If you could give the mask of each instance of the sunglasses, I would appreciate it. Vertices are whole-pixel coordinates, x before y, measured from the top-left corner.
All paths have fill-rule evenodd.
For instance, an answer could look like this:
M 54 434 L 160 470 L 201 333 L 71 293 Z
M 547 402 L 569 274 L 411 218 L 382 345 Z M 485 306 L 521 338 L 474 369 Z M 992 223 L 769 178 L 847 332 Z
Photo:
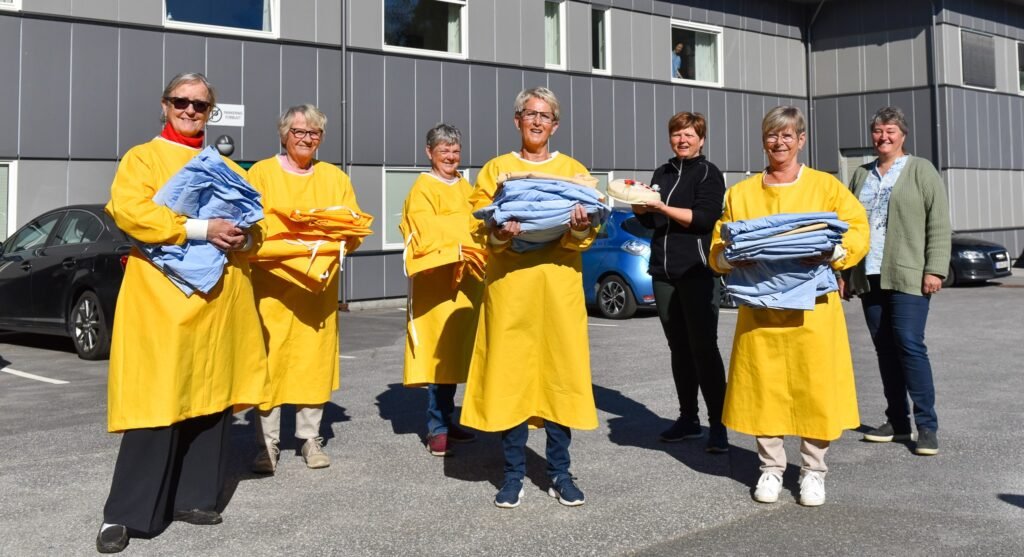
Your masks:
M 203 113 L 207 112 L 211 106 L 211 102 L 190 99 L 181 97 L 165 97 L 164 100 L 172 105 L 176 110 L 185 110 L 191 104 L 194 108 L 196 112 Z

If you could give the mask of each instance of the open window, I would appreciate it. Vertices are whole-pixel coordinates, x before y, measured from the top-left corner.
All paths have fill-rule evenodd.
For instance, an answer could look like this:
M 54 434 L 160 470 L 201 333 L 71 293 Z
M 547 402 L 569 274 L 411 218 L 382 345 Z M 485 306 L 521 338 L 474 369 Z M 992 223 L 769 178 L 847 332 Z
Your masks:
M 466 58 L 466 0 L 384 0 L 384 50 L 408 51 L 458 58 Z
M 713 26 L 672 20 L 671 30 L 671 58 L 670 77 L 674 81 L 721 87 L 723 70 L 722 45 L 722 28 Z
M 565 52 L 566 48 L 565 41 L 565 2 L 548 0 L 543 3 L 545 8 L 544 21 L 545 45 L 545 66 L 554 69 L 565 69 Z

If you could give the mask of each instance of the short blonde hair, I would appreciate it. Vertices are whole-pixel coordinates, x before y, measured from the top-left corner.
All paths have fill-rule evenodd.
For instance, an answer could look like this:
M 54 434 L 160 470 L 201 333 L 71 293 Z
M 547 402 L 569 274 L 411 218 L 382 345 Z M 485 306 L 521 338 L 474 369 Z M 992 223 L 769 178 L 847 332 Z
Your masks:
M 790 128 L 794 129 L 798 135 L 805 133 L 807 128 L 806 119 L 802 111 L 798 107 L 792 106 L 777 106 L 769 111 L 765 116 L 762 122 L 762 139 L 771 133 Z
M 161 97 L 161 102 L 164 103 L 178 87 L 184 84 L 195 83 L 203 84 L 207 91 L 207 101 L 210 103 L 211 107 L 216 106 L 216 92 L 204 74 L 197 72 L 183 72 L 176 75 L 168 82 L 163 91 Z M 166 114 L 161 110 L 160 120 L 161 124 L 166 123 Z
M 291 127 L 295 115 L 299 114 L 303 115 L 308 125 L 315 129 L 319 129 L 322 137 L 326 130 L 327 119 L 326 115 L 315 106 L 311 104 L 301 104 L 289 108 L 281 115 L 278 125 L 281 144 L 284 145 L 286 141 L 286 135 Z
M 536 98 L 547 103 L 551 108 L 556 123 L 560 120 L 560 104 L 555 94 L 549 89 L 545 87 L 536 87 L 521 91 L 517 96 L 514 102 L 514 111 L 517 116 L 524 110 L 526 102 L 531 98 Z

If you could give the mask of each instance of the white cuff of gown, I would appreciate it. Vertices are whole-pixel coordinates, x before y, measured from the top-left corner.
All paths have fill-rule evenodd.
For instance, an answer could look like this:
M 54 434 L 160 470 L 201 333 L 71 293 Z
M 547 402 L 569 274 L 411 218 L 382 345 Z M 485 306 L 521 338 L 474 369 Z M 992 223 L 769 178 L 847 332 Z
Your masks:
M 582 240 L 587 238 L 590 234 L 590 228 L 579 231 L 570 228 L 571 236 L 577 240 Z
M 733 267 L 726 259 L 724 255 L 724 250 L 719 252 L 716 259 L 716 263 L 719 268 L 729 272 Z
M 243 246 L 239 247 L 236 251 L 246 251 L 250 250 L 253 244 L 253 240 L 252 235 L 247 232 L 245 234 L 246 240 Z
M 840 260 L 844 258 L 846 254 L 846 251 L 841 244 L 837 244 L 834 248 L 833 254 L 830 262 L 835 262 Z
M 207 240 L 208 224 L 209 221 L 204 219 L 187 219 L 185 223 L 186 236 L 188 240 L 201 241 Z

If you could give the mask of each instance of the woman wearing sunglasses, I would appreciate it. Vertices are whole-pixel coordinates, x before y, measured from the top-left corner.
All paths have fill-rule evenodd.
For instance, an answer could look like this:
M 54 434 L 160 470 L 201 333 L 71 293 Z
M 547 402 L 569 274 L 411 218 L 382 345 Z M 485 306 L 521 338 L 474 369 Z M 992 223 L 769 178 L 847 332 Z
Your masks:
M 231 407 L 263 401 L 266 363 L 246 255 L 239 252 L 249 244 L 247 232 L 226 219 L 191 220 L 152 200 L 157 191 L 199 153 L 204 141 L 204 128 L 215 100 L 215 91 L 201 73 L 186 73 L 175 76 L 162 93 L 162 121 L 165 125 L 159 136 L 126 152 L 117 170 L 106 210 L 130 237 L 145 244 L 183 245 L 187 240 L 208 241 L 228 254 L 221 280 L 209 294 L 186 295 L 136 248 L 130 253 L 119 293 L 114 321 L 108 385 L 108 429 L 123 434 L 97 544 L 100 553 L 123 551 L 130 537 L 152 537 L 166 528 L 172 520 L 201 525 L 219 524 L 222 520 L 216 505 L 225 480 Z M 246 172 L 226 158 L 227 166 L 244 179 Z

